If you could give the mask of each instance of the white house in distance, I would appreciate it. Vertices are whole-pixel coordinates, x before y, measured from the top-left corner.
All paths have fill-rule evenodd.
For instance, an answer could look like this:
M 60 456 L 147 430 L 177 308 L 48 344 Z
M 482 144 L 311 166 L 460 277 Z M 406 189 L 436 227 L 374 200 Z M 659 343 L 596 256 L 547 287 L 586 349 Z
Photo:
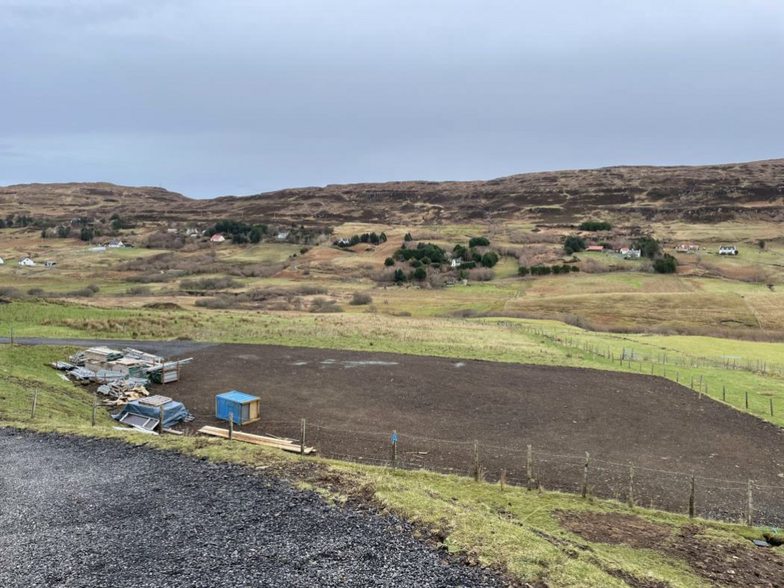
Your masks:
M 735 246 L 731 246 L 721 245 L 718 251 L 718 255 L 730 255 L 734 256 L 738 255 L 738 251 Z
M 221 234 L 219 233 L 215 233 L 209 240 L 213 243 L 222 243 L 226 241 L 225 237 Z
M 641 250 L 632 249 L 628 248 L 619 248 L 619 252 L 623 258 L 628 259 L 639 259 L 641 256 Z
M 52 267 L 56 266 L 56 262 L 52 261 L 47 261 L 42 264 L 46 267 Z
M 26 267 L 31 267 L 36 266 L 36 264 L 31 258 L 27 257 L 19 261 L 18 265 Z
M 277 239 L 280 240 L 284 240 L 288 237 L 289 233 L 288 231 L 279 231 L 277 235 Z
M 1 257 L 0 260 L 0 265 L 4 265 L 4 261 Z
M 462 258 L 453 258 L 451 261 L 451 268 L 456 268 L 460 266 L 463 262 Z
M 113 240 L 108 243 L 107 247 L 112 248 L 125 248 L 125 244 L 122 241 L 118 240 Z

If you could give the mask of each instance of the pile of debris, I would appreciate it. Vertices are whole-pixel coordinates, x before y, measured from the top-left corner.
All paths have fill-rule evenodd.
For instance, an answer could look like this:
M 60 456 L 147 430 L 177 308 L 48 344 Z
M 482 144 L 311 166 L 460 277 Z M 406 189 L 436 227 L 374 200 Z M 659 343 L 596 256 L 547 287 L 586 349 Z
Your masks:
M 111 398 L 110 405 L 123 405 L 149 395 L 147 388 L 151 382 L 163 384 L 175 382 L 180 379 L 180 367 L 191 362 L 192 358 L 174 361 L 168 361 L 161 357 L 130 348 L 119 350 L 98 346 L 81 351 L 70 357 L 68 361 L 58 361 L 51 364 L 53 368 L 66 372 L 72 380 L 84 385 L 94 382 L 100 384 L 98 392 Z
M 140 380 L 136 378 L 128 378 L 114 380 L 107 384 L 100 385 L 97 389 L 98 393 L 108 396 L 113 400 L 104 402 L 105 405 L 121 406 L 135 400 L 149 396 L 149 392 L 146 387 L 147 380 Z

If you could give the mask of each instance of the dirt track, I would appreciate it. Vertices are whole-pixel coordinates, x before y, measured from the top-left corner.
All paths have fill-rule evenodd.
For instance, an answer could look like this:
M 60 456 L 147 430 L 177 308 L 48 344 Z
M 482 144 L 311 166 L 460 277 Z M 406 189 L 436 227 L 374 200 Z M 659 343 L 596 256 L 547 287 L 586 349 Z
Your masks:
M 492 480 L 505 468 L 510 481 L 526 483 L 526 444 L 533 445 L 535 474 L 544 487 L 576 491 L 581 484 L 585 451 L 590 453 L 589 489 L 597 495 L 626 499 L 629 486 L 629 464 L 635 464 L 634 491 L 636 502 L 684 512 L 688 505 L 689 473 L 697 474 L 697 510 L 700 515 L 734 519 L 744 515 L 746 502 L 746 482 L 783 488 L 755 488 L 755 514 L 758 521 L 784 523 L 784 436 L 779 428 L 698 395 L 686 388 L 656 377 L 573 368 L 561 368 L 389 354 L 251 345 L 220 345 L 189 352 L 196 360 L 184 370 L 182 382 L 166 387 L 164 393 L 184 402 L 198 418 L 191 426 L 226 425 L 214 418 L 214 395 L 234 388 L 262 397 L 262 420 L 242 428 L 248 432 L 298 437 L 300 418 L 308 419 L 308 440 L 325 456 L 362 458 L 372 463 L 388 461 L 391 455 L 390 432 L 399 432 L 398 454 L 401 465 L 467 473 L 473 465 L 473 440 L 479 440 L 480 460 Z M 685 475 L 671 476 L 662 471 L 678 471 Z

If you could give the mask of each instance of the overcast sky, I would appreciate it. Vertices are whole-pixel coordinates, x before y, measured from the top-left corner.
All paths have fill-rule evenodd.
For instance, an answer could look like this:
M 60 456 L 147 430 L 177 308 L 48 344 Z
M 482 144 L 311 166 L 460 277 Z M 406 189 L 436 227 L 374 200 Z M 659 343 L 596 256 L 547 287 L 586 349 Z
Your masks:
M 0 0 L 0 184 L 72 181 L 107 181 L 130 185 L 157 185 L 195 197 L 257 193 L 278 188 L 364 181 L 484 179 L 530 171 L 625 164 L 700 164 L 784 157 L 784 0 L 163 0 Z

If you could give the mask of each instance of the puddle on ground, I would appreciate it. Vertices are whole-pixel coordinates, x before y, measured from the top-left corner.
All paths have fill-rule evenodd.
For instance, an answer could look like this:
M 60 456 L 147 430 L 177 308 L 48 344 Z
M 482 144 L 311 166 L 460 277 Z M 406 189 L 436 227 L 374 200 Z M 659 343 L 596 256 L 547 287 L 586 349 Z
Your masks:
M 371 360 L 349 360 L 339 361 L 332 359 L 328 359 L 320 362 L 321 365 L 340 365 L 347 369 L 359 367 L 388 366 L 393 366 L 398 365 L 398 362 Z

